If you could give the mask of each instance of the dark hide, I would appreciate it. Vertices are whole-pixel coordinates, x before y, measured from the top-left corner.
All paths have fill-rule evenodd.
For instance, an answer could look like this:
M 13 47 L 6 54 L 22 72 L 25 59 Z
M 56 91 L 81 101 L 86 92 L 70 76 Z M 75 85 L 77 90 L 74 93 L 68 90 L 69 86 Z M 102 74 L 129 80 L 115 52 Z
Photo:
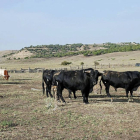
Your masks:
M 63 102 L 65 102 L 65 101 L 62 95 L 62 92 L 64 88 L 71 90 L 73 92 L 75 92 L 77 90 L 81 90 L 83 98 L 83 102 L 86 103 L 88 103 L 88 99 L 89 93 L 93 91 L 93 87 L 96 83 L 97 84 L 98 77 L 96 76 L 99 76 L 99 73 L 96 69 L 96 71 L 92 69 L 87 69 L 83 70 L 69 71 L 62 71 L 58 74 L 54 75 L 53 81 L 53 85 L 56 86 L 57 86 L 57 93 L 59 97 L 60 97 Z
M 132 98 L 133 94 L 133 91 L 136 91 L 137 89 L 140 85 L 140 73 L 137 71 L 128 71 L 124 72 L 108 71 L 104 71 L 104 73 L 102 75 L 100 83 L 100 89 L 102 89 L 101 82 L 102 81 L 105 87 L 106 92 L 107 96 L 111 97 L 110 92 L 109 94 L 109 90 L 110 86 L 113 86 L 117 91 L 117 88 L 124 88 L 126 91 L 126 97 L 128 97 L 129 90 Z
M 44 81 L 46 85 L 46 95 L 48 98 L 48 92 L 50 96 L 53 97 L 51 93 L 51 88 L 53 77 L 53 76 L 55 72 L 54 70 L 44 70 L 42 76 L 42 82 L 43 96 L 45 91 L 44 85 Z
M 47 69 L 43 71 L 42 78 L 42 82 L 43 96 L 45 92 L 44 82 L 46 85 L 46 96 L 49 97 L 50 94 L 50 97 L 53 97 L 51 93 L 51 88 L 53 79 L 53 75 L 57 73 L 60 73 L 60 71 L 54 70 L 47 70 Z M 73 91 L 69 90 L 68 89 L 69 94 L 69 98 L 71 98 L 71 92 Z M 73 92 L 75 100 L 77 98 L 75 94 L 75 92 Z M 49 92 L 49 95 L 48 94 Z

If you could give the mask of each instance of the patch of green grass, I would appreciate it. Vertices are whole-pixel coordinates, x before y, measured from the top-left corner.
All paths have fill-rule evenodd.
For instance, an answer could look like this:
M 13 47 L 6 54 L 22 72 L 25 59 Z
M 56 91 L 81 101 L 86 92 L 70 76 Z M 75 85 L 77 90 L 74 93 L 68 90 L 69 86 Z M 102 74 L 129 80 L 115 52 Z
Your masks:
M 101 60 L 96 60 L 98 61 L 102 61 L 104 59 L 99 59 Z
M 15 122 L 8 120 L 10 121 L 5 120 L 3 121 L 1 121 L 0 124 L 0 129 L 1 131 L 5 130 L 9 127 L 13 127 L 19 125 L 17 123 L 13 123 Z
M 45 99 L 46 105 L 47 110 L 52 109 L 56 107 L 56 103 L 54 98 L 49 98 L 51 97 Z
M 115 134 L 121 135 L 123 133 L 121 132 L 123 131 L 119 130 L 115 132 L 117 133 Z
M 4 109 L 2 109 L 1 112 L 1 114 L 8 114 L 8 110 Z
M 131 131 L 136 132 L 138 131 L 134 129 Z
M 110 58 L 113 60 L 115 60 L 115 58 Z
M 120 114 L 124 114 L 124 111 L 123 110 L 119 110 L 118 114 L 119 113 Z

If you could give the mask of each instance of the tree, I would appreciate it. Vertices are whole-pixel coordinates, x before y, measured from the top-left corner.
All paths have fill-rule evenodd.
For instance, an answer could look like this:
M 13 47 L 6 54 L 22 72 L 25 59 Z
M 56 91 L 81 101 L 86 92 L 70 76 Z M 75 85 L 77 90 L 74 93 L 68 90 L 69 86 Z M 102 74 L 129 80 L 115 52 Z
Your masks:
M 95 66 L 99 65 L 99 62 L 95 61 L 94 60 L 94 64 Z
M 84 62 L 79 63 L 82 65 L 82 70 L 83 68 Z

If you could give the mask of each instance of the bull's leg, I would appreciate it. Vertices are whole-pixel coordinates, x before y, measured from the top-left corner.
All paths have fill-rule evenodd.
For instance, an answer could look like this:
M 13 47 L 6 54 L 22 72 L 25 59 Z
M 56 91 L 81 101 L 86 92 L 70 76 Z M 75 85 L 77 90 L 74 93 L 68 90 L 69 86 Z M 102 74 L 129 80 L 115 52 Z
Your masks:
M 130 100 L 133 101 L 133 91 L 131 89 L 130 94 Z
M 42 83 L 43 95 L 44 95 L 45 90 L 44 86 L 44 82 L 42 82 Z
M 67 90 L 69 91 L 69 99 L 71 99 L 71 93 L 72 91 L 71 90 Z M 73 91 L 73 93 L 75 100 L 77 98 L 75 94 L 75 91 Z
M 82 93 L 83 97 L 83 103 L 86 103 L 85 95 L 86 94 Z
M 130 100 L 128 96 L 129 90 L 126 89 L 126 96 L 128 100 L 129 103 Z
M 126 96 L 128 99 L 128 95 L 129 91 L 127 89 L 126 91 Z
M 48 86 L 46 86 L 46 96 L 49 97 L 48 94 Z
M 69 94 L 69 99 L 71 99 L 71 92 L 72 91 L 68 90 Z
M 89 103 L 88 100 L 89 93 L 86 93 L 85 98 L 85 103 L 88 104 Z
M 58 93 L 59 96 L 63 103 L 64 102 L 65 104 L 65 101 L 62 95 L 62 91 Z
M 77 98 L 75 94 L 75 91 L 73 91 L 74 96 L 75 100 Z
M 83 101 L 83 103 L 87 104 L 88 103 L 88 99 L 86 93 L 87 92 L 82 91 Z
M 57 90 L 55 97 L 58 99 L 56 100 L 60 102 L 60 100 L 59 95 Z
M 111 86 L 105 86 L 106 93 L 108 97 L 112 97 L 111 96 L 109 92 L 109 87 Z
M 81 91 L 83 98 L 83 103 L 85 103 L 85 95 L 84 91 Z
M 65 104 L 65 101 L 62 95 L 62 91 L 64 89 L 62 89 L 60 85 L 60 87 L 58 86 L 57 85 L 57 90 L 58 98 L 59 96 L 63 103 L 64 102 Z
M 50 95 L 52 99 L 53 95 L 51 93 L 51 85 L 49 85 L 48 88 L 49 95 Z
M 105 88 L 107 96 L 111 98 L 111 103 L 113 100 L 113 99 L 110 94 L 109 92 L 109 88 L 110 86 L 109 85 L 105 85 Z

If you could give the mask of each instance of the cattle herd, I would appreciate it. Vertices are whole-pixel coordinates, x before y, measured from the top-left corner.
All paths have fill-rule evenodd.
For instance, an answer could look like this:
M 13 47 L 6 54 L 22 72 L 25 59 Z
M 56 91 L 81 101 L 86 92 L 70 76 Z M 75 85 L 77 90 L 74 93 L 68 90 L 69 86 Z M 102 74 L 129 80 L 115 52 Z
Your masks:
M 110 97 L 111 97 L 109 90 L 110 86 L 114 87 L 117 92 L 117 88 L 121 88 L 125 89 L 126 93 L 126 97 L 128 97 L 128 93 L 130 92 L 130 96 L 132 99 L 133 95 L 133 91 L 136 91 L 140 85 L 140 72 L 136 71 L 127 71 L 123 72 L 111 71 L 106 71 L 100 72 L 91 68 L 87 68 L 89 69 L 75 70 L 68 70 L 70 71 L 62 70 L 49 70 L 47 69 L 43 71 L 42 77 L 42 81 L 43 95 L 45 92 L 45 87 L 44 82 L 46 85 L 46 94 L 47 98 L 48 96 L 52 97 L 55 96 L 56 100 L 57 100 L 61 99 L 63 103 L 65 101 L 62 95 L 62 92 L 64 88 L 68 90 L 69 92 L 69 98 L 71 98 L 71 92 L 73 92 L 75 100 L 76 98 L 75 92 L 78 90 L 80 90 L 82 94 L 83 100 L 83 101 L 86 105 L 88 103 L 88 99 L 89 93 L 91 93 L 93 90 L 94 84 L 95 86 L 98 82 L 98 78 L 100 77 L 100 94 L 102 87 L 101 82 L 104 84 L 107 96 Z M 0 69 L 0 76 L 3 76 L 4 79 L 8 80 L 10 76 L 9 77 L 8 71 L 4 69 Z M 51 93 L 51 87 L 53 87 L 53 96 Z
M 42 76 L 42 82 L 43 94 L 45 93 L 44 82 L 46 85 L 46 95 L 48 98 L 49 94 L 52 98 L 54 94 L 52 96 L 51 91 L 51 87 L 53 87 L 53 94 L 56 90 L 56 94 L 55 97 L 57 100 L 61 99 L 63 103 L 65 101 L 62 95 L 62 92 L 64 88 L 68 90 L 69 92 L 69 98 L 70 96 L 72 91 L 74 95 L 74 98 L 76 98 L 75 92 L 78 90 L 80 90 L 82 94 L 83 99 L 83 103 L 87 104 L 88 103 L 88 99 L 89 93 L 91 93 L 93 90 L 94 84 L 95 86 L 98 82 L 98 78 L 101 77 L 100 80 L 100 89 L 102 89 L 101 81 L 104 84 L 107 96 L 110 97 L 111 97 L 109 90 L 110 86 L 113 86 L 117 92 L 117 88 L 124 88 L 126 92 L 126 97 L 128 97 L 128 93 L 130 92 L 130 96 L 133 97 L 133 91 L 136 91 L 140 85 L 140 72 L 136 71 L 117 72 L 115 71 L 106 71 L 100 72 L 91 68 L 87 68 L 89 69 L 76 70 L 72 70 L 68 71 L 63 70 L 59 71 L 60 70 L 44 70 Z

